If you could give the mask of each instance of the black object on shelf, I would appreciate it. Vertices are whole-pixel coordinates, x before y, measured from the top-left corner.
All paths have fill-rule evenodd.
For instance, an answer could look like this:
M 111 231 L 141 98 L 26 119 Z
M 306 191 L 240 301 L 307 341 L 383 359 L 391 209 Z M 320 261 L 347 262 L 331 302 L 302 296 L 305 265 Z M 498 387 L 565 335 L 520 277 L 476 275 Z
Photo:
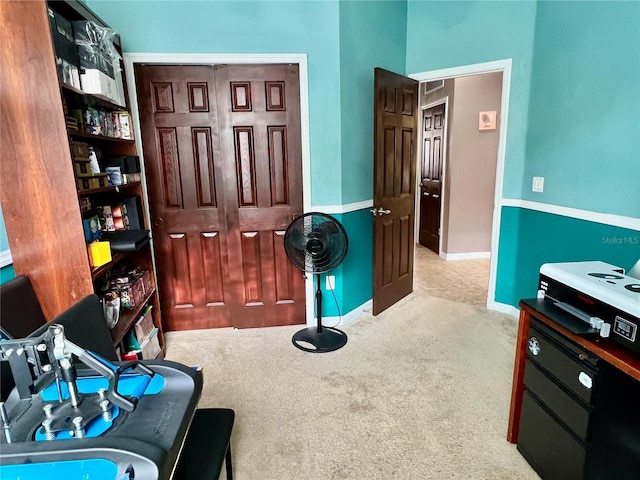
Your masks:
M 149 242 L 149 230 L 117 230 L 115 231 L 104 231 L 103 234 L 102 239 L 109 242 L 112 251 L 119 252 L 136 251 L 138 250 Z
M 126 174 L 139 173 L 141 172 L 139 157 L 137 156 L 122 156 L 118 157 L 107 158 L 105 162 L 106 166 L 117 166 L 121 168 L 121 172 Z

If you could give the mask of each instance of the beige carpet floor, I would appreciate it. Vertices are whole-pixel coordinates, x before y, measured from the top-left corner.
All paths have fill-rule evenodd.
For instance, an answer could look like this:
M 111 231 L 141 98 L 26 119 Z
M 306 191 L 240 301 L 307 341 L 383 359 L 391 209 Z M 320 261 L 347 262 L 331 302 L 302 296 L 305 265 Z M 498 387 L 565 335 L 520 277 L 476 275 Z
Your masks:
M 346 347 L 332 353 L 318 354 L 302 352 L 291 344 L 291 336 L 301 327 L 279 327 L 243 330 L 223 329 L 166 333 L 167 359 L 204 367 L 205 382 L 200 407 L 233 407 L 237 416 L 232 438 L 234 465 L 237 480 L 306 480 L 473 479 L 510 480 L 539 478 L 506 438 L 517 322 L 513 317 L 436 297 L 418 290 L 376 318 L 367 314 L 343 329 L 349 337 Z

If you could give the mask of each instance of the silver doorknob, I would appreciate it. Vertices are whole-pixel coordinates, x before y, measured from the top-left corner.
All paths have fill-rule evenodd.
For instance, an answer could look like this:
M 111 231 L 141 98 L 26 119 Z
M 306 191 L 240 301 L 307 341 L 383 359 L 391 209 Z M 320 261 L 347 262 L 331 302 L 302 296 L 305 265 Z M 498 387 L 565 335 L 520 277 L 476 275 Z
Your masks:
M 391 213 L 391 210 L 385 209 L 384 209 L 381 207 L 377 208 L 378 209 L 375 208 L 370 210 L 374 217 L 378 216 L 387 215 Z

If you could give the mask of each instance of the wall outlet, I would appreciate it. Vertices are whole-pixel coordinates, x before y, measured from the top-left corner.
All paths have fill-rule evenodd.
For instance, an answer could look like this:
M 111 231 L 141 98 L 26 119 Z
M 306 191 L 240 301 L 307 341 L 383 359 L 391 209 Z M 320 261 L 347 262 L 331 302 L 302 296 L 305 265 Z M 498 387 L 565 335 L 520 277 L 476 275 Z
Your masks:
M 538 177 L 534 176 L 533 178 L 532 187 L 532 191 L 535 192 L 539 192 L 539 193 L 543 192 L 544 186 L 544 177 Z
M 329 290 L 334 290 L 335 288 L 335 276 L 329 275 L 330 276 L 326 276 L 326 289 Z

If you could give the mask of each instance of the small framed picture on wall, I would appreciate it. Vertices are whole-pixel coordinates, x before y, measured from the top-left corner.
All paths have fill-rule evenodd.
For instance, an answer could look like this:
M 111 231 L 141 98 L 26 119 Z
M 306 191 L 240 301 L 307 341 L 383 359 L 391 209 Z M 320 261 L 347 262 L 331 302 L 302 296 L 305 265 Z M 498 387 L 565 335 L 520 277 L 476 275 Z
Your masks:
M 488 130 L 496 130 L 496 111 L 483 111 L 479 113 L 479 131 Z

